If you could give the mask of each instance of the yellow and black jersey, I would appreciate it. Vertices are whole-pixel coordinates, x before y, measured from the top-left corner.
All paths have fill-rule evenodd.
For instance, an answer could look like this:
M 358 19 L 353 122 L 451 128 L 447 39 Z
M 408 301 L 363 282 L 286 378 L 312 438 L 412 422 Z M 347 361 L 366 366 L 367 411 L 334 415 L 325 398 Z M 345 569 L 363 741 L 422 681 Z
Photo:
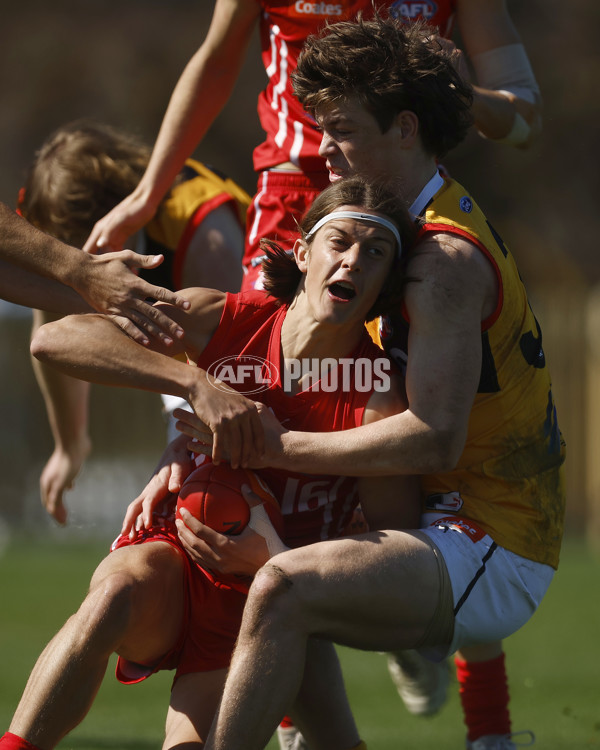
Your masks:
M 542 335 L 511 253 L 467 191 L 454 180 L 446 180 L 425 210 L 422 234 L 441 231 L 461 236 L 477 246 L 493 265 L 498 279 L 498 302 L 494 313 L 482 323 L 482 357 L 480 381 L 471 413 L 466 444 L 458 465 L 453 471 L 422 476 L 422 508 L 427 517 L 450 515 L 471 519 L 502 546 L 526 558 L 557 567 L 564 522 L 565 498 L 564 470 L 565 446 L 558 425 L 550 378 L 542 345 Z M 380 321 L 380 341 L 390 356 L 402 367 L 410 355 L 407 345 L 409 323 L 400 311 Z
M 188 159 L 168 195 L 160 205 L 155 217 L 144 227 L 141 247 L 135 249 L 147 255 L 164 253 L 165 259 L 161 265 L 155 269 L 139 272 L 142 276 L 152 283 L 174 290 L 181 289 L 181 279 L 183 266 L 190 241 L 204 219 L 214 210 L 223 205 L 230 205 L 234 215 L 244 230 L 247 209 L 250 203 L 250 196 L 232 180 L 214 170 L 192 159 Z

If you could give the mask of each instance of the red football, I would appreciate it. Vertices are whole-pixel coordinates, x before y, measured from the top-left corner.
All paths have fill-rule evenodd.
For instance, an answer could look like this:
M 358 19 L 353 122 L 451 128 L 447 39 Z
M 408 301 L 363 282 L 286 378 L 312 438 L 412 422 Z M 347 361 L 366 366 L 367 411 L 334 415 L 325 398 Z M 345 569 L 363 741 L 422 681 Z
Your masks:
M 181 507 L 185 507 L 196 518 L 204 524 L 223 534 L 234 535 L 240 534 L 246 526 L 250 518 L 250 509 L 242 494 L 242 486 L 247 485 L 264 502 L 264 506 L 275 529 L 281 537 L 283 533 L 283 520 L 279 504 L 262 479 L 253 471 L 240 468 L 232 469 L 229 465 L 206 462 L 191 473 L 181 487 L 177 503 L 177 517 Z

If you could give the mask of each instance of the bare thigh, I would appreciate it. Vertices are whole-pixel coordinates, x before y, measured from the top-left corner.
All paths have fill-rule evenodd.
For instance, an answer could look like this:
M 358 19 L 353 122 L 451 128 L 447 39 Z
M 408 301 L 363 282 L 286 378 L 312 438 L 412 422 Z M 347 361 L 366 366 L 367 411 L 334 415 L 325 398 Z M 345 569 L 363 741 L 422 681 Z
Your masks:
M 121 640 L 114 649 L 120 655 L 132 661 L 143 663 L 152 663 L 173 647 L 180 635 L 183 622 L 184 596 L 184 562 L 181 554 L 170 543 L 158 541 L 117 549 L 105 558 L 96 570 L 92 578 L 87 599 L 95 601 L 95 606 L 101 609 L 105 602 L 111 602 L 114 607 L 120 605 L 127 620 Z
M 273 558 L 259 573 L 251 589 L 252 602 L 266 594 L 275 604 L 281 600 L 281 609 L 288 607 L 290 626 L 304 630 L 307 635 L 318 635 L 352 647 L 376 650 L 391 650 L 419 645 L 430 627 L 438 605 L 440 586 L 438 561 L 431 547 L 418 532 L 385 531 L 311 545 L 286 552 Z

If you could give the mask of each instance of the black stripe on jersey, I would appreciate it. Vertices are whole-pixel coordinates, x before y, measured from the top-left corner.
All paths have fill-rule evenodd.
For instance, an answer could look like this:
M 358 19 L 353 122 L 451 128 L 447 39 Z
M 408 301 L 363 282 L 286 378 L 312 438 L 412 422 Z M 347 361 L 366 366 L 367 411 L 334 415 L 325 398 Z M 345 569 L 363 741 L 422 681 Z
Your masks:
M 504 257 L 507 257 L 508 251 L 501 237 L 487 219 L 486 220 L 487 225 Z
M 454 615 L 456 616 L 467 599 L 477 582 L 485 572 L 487 562 L 491 557 L 497 548 L 497 544 L 493 542 L 485 556 L 483 557 L 481 566 L 465 590 L 465 591 L 460 599 L 457 603 L 454 609 Z
M 537 336 L 531 331 L 523 334 L 520 340 L 520 348 L 524 358 L 528 364 L 538 369 L 544 368 L 546 363 L 545 356 L 542 345 L 542 333 L 537 319 L 535 319 Z
M 477 391 L 479 393 L 495 393 L 500 391 L 494 357 L 491 348 L 487 331 L 482 333 L 482 361 L 480 379 Z
M 178 182 L 186 182 L 194 179 L 199 176 L 199 172 L 190 164 L 185 164 L 179 173 L 178 178 Z

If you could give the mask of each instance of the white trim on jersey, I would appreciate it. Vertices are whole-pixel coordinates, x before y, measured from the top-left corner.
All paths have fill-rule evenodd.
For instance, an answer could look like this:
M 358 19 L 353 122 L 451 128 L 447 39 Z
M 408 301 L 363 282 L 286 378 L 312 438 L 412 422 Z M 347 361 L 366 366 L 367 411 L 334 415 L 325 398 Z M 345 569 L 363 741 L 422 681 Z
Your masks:
M 267 169 L 261 173 L 260 178 L 261 187 L 260 188 L 253 200 L 253 204 L 255 211 L 255 215 L 253 223 L 248 236 L 248 243 L 251 244 L 256 240 L 262 212 L 261 205 L 262 196 L 267 192 L 268 173 Z
M 287 137 L 288 102 L 283 98 L 281 98 L 281 105 L 278 109 L 277 115 L 279 123 L 278 131 L 274 138 L 276 144 L 281 150 Z
M 287 102 L 284 96 L 287 86 L 288 78 L 288 48 L 286 43 L 282 39 L 280 50 L 279 75 L 279 81 L 273 88 L 273 98 L 271 103 L 271 107 L 278 112 L 278 117 L 280 125 L 277 133 L 274 139 L 280 149 L 287 135 L 287 125 L 288 107 Z
M 276 65 L 277 51 L 276 43 L 277 39 L 277 35 L 279 34 L 280 30 L 278 26 L 274 26 L 269 30 L 271 53 L 271 61 L 265 70 L 267 75 L 270 80 L 276 71 L 277 67 Z
M 304 142 L 304 128 L 303 124 L 295 120 L 293 121 L 294 132 L 294 139 L 290 151 L 290 161 L 297 166 L 299 166 L 299 158 Z

